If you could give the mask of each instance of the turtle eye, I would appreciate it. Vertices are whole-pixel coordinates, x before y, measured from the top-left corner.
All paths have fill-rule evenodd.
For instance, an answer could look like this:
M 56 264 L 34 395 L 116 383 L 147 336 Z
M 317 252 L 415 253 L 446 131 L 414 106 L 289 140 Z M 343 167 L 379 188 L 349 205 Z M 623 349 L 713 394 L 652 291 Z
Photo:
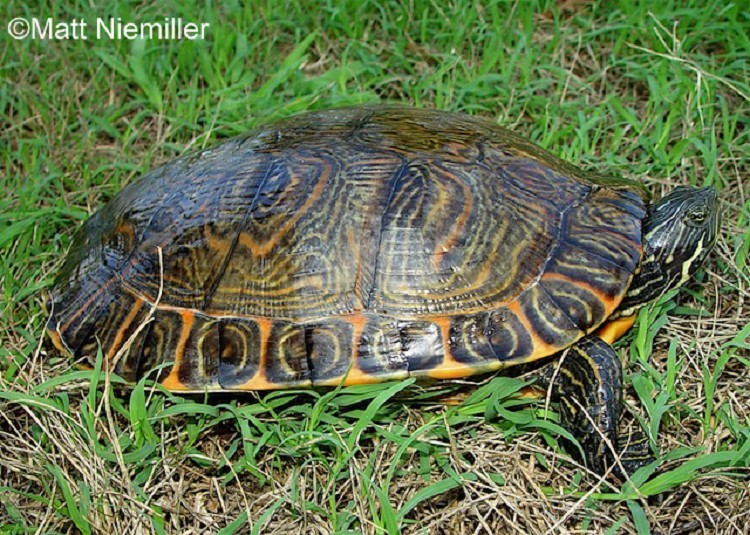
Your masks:
M 703 223 L 707 218 L 708 214 L 707 210 L 701 208 L 689 212 L 687 216 L 688 218 L 688 222 L 694 225 L 699 225 Z

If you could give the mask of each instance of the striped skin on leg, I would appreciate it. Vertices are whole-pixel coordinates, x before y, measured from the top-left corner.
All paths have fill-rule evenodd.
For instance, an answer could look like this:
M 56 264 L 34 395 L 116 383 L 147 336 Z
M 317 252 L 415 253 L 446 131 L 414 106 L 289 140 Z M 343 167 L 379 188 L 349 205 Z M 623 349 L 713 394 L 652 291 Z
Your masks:
M 552 387 L 553 399 L 559 402 L 562 423 L 577 439 L 583 450 L 585 462 L 588 468 L 598 473 L 603 473 L 614 464 L 613 473 L 620 479 L 624 479 L 620 464 L 629 475 L 653 460 L 646 436 L 641 434 L 625 439 L 618 434 L 618 422 L 620 414 L 622 383 L 622 370 L 620 361 L 611 346 L 595 335 L 588 335 L 572 346 L 562 361 Z M 551 373 L 540 380 L 550 380 Z M 615 463 L 615 455 L 619 457 L 620 463 Z M 609 445 L 614 446 L 614 453 Z

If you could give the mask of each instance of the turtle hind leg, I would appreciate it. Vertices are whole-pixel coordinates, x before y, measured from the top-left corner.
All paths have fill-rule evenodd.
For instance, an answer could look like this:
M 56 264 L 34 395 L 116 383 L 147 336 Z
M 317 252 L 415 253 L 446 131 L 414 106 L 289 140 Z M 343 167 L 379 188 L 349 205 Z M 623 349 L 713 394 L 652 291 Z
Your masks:
M 562 424 L 579 442 L 583 451 L 585 464 L 593 471 L 603 474 L 613 465 L 613 471 L 619 479 L 624 479 L 621 467 L 629 474 L 653 460 L 646 435 L 641 433 L 628 438 L 617 435 L 622 392 L 622 369 L 620 361 L 611 346 L 595 335 L 588 335 L 571 347 L 560 363 L 556 375 L 548 372 L 541 380 L 548 383 L 553 379 L 552 390 L 553 399 L 559 402 Z M 615 459 L 615 454 L 619 459 L 619 464 Z

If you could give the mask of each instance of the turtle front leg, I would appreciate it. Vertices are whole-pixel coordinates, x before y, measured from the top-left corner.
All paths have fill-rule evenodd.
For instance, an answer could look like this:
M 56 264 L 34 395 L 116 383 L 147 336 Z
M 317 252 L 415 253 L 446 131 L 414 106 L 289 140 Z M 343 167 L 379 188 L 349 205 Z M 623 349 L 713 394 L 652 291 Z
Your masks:
M 571 347 L 565 355 L 559 367 L 551 366 L 541 381 L 547 385 L 554 378 L 551 391 L 553 399 L 559 402 L 562 424 L 578 441 L 583 449 L 586 465 L 595 472 L 603 474 L 614 464 L 613 472 L 620 480 L 624 479 L 620 465 L 629 475 L 653 460 L 647 438 L 644 434 L 624 440 L 618 434 L 618 424 L 622 395 L 622 366 L 612 347 L 596 335 L 588 335 Z M 619 464 L 615 462 L 615 454 L 619 459 Z

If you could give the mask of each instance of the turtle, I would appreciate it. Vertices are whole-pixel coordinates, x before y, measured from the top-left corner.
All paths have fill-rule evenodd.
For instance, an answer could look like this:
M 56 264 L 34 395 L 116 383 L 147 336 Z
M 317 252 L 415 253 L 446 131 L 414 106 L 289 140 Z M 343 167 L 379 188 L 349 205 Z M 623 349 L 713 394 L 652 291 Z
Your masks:
M 611 345 L 633 324 L 637 310 L 689 280 L 713 248 L 721 225 L 716 192 L 712 187 L 678 187 L 654 203 L 639 182 L 582 170 L 490 120 L 459 113 L 381 105 L 307 112 L 273 122 L 210 148 L 180 157 L 125 187 L 79 228 L 50 293 L 51 311 L 47 328 L 54 345 L 84 366 L 92 366 L 100 349 L 105 368 L 132 382 L 148 376 L 174 392 L 243 391 L 361 384 L 407 378 L 454 379 L 545 359 L 558 359 L 556 374 L 540 373 L 539 385 L 548 386 L 559 403 L 561 422 L 579 442 L 587 466 L 600 473 L 619 466 L 630 474 L 653 458 L 641 439 L 628 445 L 618 431 L 622 386 L 622 365 Z

